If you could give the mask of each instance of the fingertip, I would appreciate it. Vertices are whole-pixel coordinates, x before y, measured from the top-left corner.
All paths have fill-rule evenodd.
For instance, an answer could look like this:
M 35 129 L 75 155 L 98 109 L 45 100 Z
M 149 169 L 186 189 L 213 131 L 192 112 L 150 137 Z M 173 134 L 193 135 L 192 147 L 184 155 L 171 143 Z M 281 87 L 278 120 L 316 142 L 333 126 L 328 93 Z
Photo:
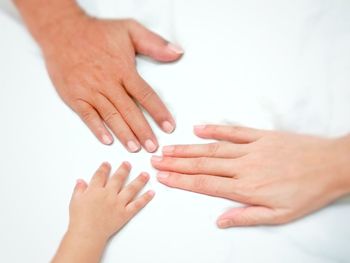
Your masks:
M 125 160 L 122 164 L 127 170 L 131 170 L 132 168 L 132 166 L 130 162 L 126 161 Z
M 163 183 L 169 178 L 170 174 L 169 172 L 165 172 L 161 171 L 163 172 L 158 172 L 157 175 L 158 182 L 159 181 Z
M 100 141 L 104 144 L 106 145 L 110 145 L 113 144 L 114 141 L 112 136 L 109 134 L 103 134 L 101 137 Z
M 108 162 L 104 162 L 101 164 L 101 168 L 105 168 L 110 169 L 111 168 L 111 164 Z
M 175 124 L 172 124 L 172 123 L 168 121 L 164 121 L 161 125 L 162 130 L 167 133 L 170 134 L 174 132 L 176 128 Z
M 148 196 L 152 199 L 155 195 L 155 191 L 151 190 L 150 189 L 147 193 Z
M 163 156 L 164 155 L 171 155 L 175 152 L 176 148 L 175 146 L 171 145 L 167 146 L 164 146 L 162 149 Z
M 170 41 L 167 45 L 167 49 L 172 53 L 178 56 L 182 56 L 184 53 L 184 49 L 179 45 L 174 43 L 170 43 Z
M 142 172 L 139 177 L 142 181 L 147 182 L 149 181 L 150 177 L 150 175 L 148 173 L 144 172 Z
M 231 227 L 233 227 L 232 221 L 229 219 L 218 219 L 216 223 L 219 228 L 224 229 Z
M 142 149 L 141 148 L 140 144 L 136 142 L 131 140 L 132 141 L 128 141 L 127 143 L 127 147 L 125 148 L 127 148 L 129 152 L 134 153 L 138 152 Z
M 158 144 L 153 141 L 154 140 L 149 139 L 145 141 L 145 148 L 148 152 L 152 153 L 156 151 L 158 148 Z
M 83 190 L 87 187 L 87 183 L 82 179 L 78 179 L 76 180 L 75 189 L 74 188 L 75 192 Z
M 200 133 L 201 133 L 206 129 L 207 125 L 195 125 L 193 128 L 194 133 L 198 135 Z

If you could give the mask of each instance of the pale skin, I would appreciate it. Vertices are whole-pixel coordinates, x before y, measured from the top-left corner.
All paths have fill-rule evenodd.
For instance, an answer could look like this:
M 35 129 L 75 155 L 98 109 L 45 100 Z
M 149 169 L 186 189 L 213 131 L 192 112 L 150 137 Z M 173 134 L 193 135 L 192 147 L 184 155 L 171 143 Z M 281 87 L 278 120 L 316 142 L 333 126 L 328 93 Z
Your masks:
M 205 125 L 195 127 L 194 132 L 199 138 L 218 140 L 210 144 L 164 146 L 163 151 L 163 156 L 153 156 L 152 165 L 159 170 L 158 180 L 167 186 L 228 199 L 242 203 L 245 206 L 230 209 L 220 216 L 217 221 L 217 225 L 221 228 L 240 226 L 267 225 L 284 224 L 300 218 L 321 208 L 350 193 L 350 135 L 335 139 L 281 132 L 260 130 L 242 127 L 230 126 Z
M 95 263 L 100 262 L 105 247 L 109 239 L 115 234 L 131 219 L 143 208 L 151 201 L 154 195 L 154 191 L 148 191 L 137 198 L 138 194 L 145 185 L 149 179 L 148 173 L 142 173 L 128 185 L 124 186 L 126 180 L 130 172 L 131 166 L 128 162 L 124 162 L 110 178 L 111 166 L 107 163 L 102 164 L 93 176 L 89 184 L 82 180 L 78 180 L 73 193 L 70 204 L 70 217 L 68 229 L 62 241 L 56 254 L 51 262 L 54 263 L 64 263 L 68 262 L 75 263 Z
M 113 20 L 99 19 L 90 16 L 83 11 L 74 0 L 13 0 L 29 30 L 41 48 L 50 77 L 58 93 L 66 104 L 75 111 L 100 141 L 106 145 L 113 144 L 113 133 L 130 152 L 137 152 L 143 147 L 149 152 L 155 152 L 158 147 L 157 139 L 141 109 L 146 110 L 164 132 L 169 133 L 173 132 L 175 128 L 175 121 L 168 109 L 157 94 L 137 72 L 135 62 L 135 54 L 141 54 L 162 62 L 170 62 L 178 60 L 183 55 L 183 50 L 178 46 L 170 43 L 158 35 L 150 31 L 137 22 L 131 19 L 117 19 Z

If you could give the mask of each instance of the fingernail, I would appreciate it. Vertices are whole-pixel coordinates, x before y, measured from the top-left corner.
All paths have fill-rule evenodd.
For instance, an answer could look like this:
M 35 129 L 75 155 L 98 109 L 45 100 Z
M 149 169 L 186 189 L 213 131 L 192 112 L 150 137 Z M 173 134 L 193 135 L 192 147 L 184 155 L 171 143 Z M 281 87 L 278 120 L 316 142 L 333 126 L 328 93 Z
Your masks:
M 145 147 L 148 152 L 152 152 L 156 151 L 157 147 L 155 143 L 151 140 L 150 139 L 145 142 Z
M 131 169 L 131 165 L 128 161 L 124 161 L 123 164 L 129 169 Z
M 158 172 L 157 177 L 157 178 L 161 180 L 164 179 L 168 178 L 170 174 L 167 172 Z
M 184 50 L 179 45 L 171 43 L 168 43 L 168 48 L 172 51 L 177 54 L 183 54 L 184 52 Z
M 102 139 L 103 143 L 108 145 L 112 144 L 113 140 L 111 137 L 105 134 L 103 136 L 102 134 Z
M 143 172 L 139 175 L 146 180 L 148 180 L 150 177 L 148 173 L 144 172 Z
M 150 196 L 153 197 L 155 194 L 156 193 L 152 190 L 150 190 L 146 193 Z
M 158 156 L 152 156 L 151 159 L 152 162 L 160 162 L 164 159 L 162 157 Z
M 138 145 L 133 141 L 128 141 L 127 143 L 127 147 L 130 152 L 135 152 L 139 150 L 140 149 L 139 145 Z
M 230 226 L 231 226 L 231 220 L 227 219 L 223 219 L 218 221 L 218 226 L 221 228 L 226 228 Z
M 171 133 L 173 132 L 175 128 L 174 125 L 173 125 L 169 122 L 168 121 L 164 121 L 162 124 L 162 129 L 167 133 Z
M 174 152 L 175 148 L 175 146 L 164 146 L 162 150 L 163 153 L 169 154 Z
M 194 130 L 198 131 L 203 130 L 206 128 L 206 125 L 196 125 L 195 127 L 194 125 Z
M 82 184 L 85 182 L 81 179 L 77 179 L 76 182 L 76 184 L 77 186 Z

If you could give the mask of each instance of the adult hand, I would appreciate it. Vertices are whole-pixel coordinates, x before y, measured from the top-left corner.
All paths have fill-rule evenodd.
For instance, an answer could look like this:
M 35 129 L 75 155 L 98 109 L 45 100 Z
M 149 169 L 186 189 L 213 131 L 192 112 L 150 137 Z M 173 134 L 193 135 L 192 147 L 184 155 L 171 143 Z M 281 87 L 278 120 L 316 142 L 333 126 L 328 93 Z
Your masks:
M 152 88 L 146 83 L 138 73 L 135 66 L 135 54 L 137 53 L 145 55 L 159 61 L 167 62 L 179 59 L 183 52 L 180 48 L 169 43 L 156 34 L 148 30 L 134 20 L 100 20 L 84 15 L 80 15 L 72 19 L 67 19 L 56 26 L 51 26 L 51 33 L 47 35 L 48 41 L 44 41 L 42 46 L 48 70 L 55 87 L 62 98 L 81 118 L 101 142 L 108 144 L 113 143 L 113 137 L 104 125 L 106 124 L 114 134 L 130 152 L 137 152 L 142 144 L 148 152 L 154 152 L 158 146 L 157 140 L 143 113 L 137 104 L 145 109 L 165 132 L 170 133 L 175 129 L 175 121 L 162 101 Z
M 282 132 L 266 131 L 240 127 L 220 126 L 207 125 L 195 127 L 195 134 L 201 138 L 221 140 L 213 143 L 200 145 L 187 145 L 167 146 L 163 148 L 163 157 L 153 156 L 152 161 L 153 166 L 161 171 L 158 175 L 159 181 L 168 186 L 219 197 L 225 198 L 246 204 L 244 207 L 232 208 L 219 217 L 217 223 L 220 228 L 239 226 L 279 224 L 286 223 L 301 217 L 330 203 L 350 191 L 350 137 L 338 139 L 328 139 Z

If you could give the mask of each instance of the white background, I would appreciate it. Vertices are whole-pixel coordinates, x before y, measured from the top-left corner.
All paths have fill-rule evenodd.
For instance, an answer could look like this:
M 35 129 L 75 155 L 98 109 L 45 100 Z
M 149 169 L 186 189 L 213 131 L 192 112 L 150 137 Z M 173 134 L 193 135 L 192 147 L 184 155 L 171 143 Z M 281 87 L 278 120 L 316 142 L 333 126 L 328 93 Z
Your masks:
M 149 171 L 153 177 L 146 189 L 154 189 L 157 194 L 151 204 L 144 210 L 112 240 L 106 251 L 104 262 L 175 262 L 346 262 L 350 259 L 349 240 L 350 200 L 343 199 L 319 212 L 286 226 L 241 228 L 218 230 L 215 225 L 216 218 L 228 208 L 237 204 L 229 201 L 167 188 L 157 183 L 149 161 L 151 155 L 146 153 L 129 154 L 117 143 L 109 147 L 101 145 L 81 122 L 58 97 L 47 75 L 40 51 L 12 9 L 3 8 L 0 14 L 0 262 L 48 262 L 54 253 L 67 225 L 69 200 L 76 178 L 89 179 L 96 167 L 103 161 L 110 161 L 115 168 L 122 160 L 129 160 L 134 166 L 132 178 L 142 171 Z M 159 93 L 175 115 L 178 125 L 177 131 L 171 135 L 165 135 L 155 128 L 161 144 L 203 142 L 192 136 L 192 125 L 200 123 L 239 123 L 260 128 L 280 129 L 329 136 L 336 136 L 350 132 L 350 3 L 346 1 L 223 1 L 162 1 L 158 0 L 132 1 L 82 1 L 82 3 L 92 14 L 103 17 L 135 17 L 147 26 L 184 47 L 187 54 L 177 63 L 164 65 L 143 59 L 138 60 L 138 67 L 142 75 Z

